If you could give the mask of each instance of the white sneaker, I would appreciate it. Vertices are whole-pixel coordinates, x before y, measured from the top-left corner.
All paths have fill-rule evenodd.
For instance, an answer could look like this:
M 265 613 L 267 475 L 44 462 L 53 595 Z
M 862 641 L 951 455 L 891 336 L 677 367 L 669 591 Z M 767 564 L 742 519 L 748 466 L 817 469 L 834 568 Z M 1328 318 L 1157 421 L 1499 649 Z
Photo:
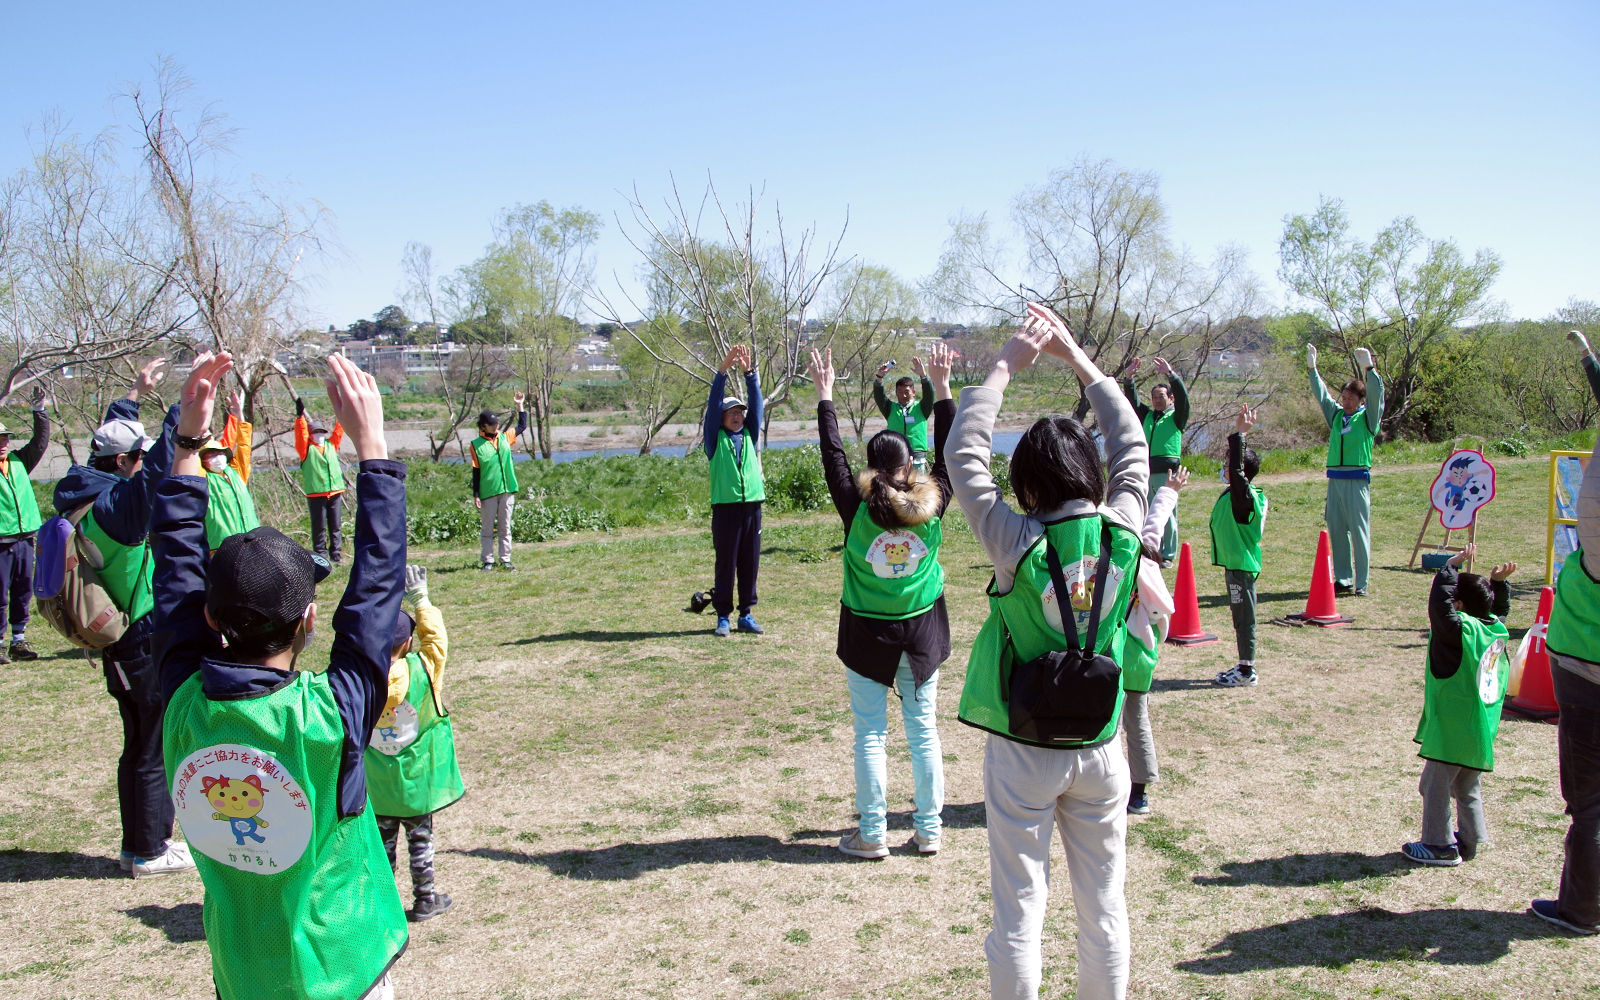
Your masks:
M 886 844 L 869 842 L 861 839 L 859 829 L 840 839 L 838 849 L 845 854 L 866 859 L 881 859 L 890 855 Z
M 134 878 L 150 877 L 177 874 L 195 870 L 196 866 L 189 852 L 188 845 L 184 842 L 172 842 L 164 853 L 158 857 L 148 860 L 135 858 L 131 866 L 131 873 Z
M 937 854 L 941 846 L 941 837 L 927 838 L 918 830 L 907 844 L 906 847 L 915 847 L 920 854 Z
M 1213 683 L 1220 686 L 1231 687 L 1245 686 L 1252 687 L 1256 686 L 1258 681 L 1257 671 L 1252 671 L 1246 675 L 1238 665 L 1214 676 Z

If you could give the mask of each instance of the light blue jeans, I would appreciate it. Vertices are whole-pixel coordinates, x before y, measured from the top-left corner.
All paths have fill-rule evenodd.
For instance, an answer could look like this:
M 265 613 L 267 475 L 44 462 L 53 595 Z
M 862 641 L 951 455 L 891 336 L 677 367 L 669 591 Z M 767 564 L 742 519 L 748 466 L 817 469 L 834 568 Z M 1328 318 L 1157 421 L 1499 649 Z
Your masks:
M 857 811 L 860 815 L 860 839 L 873 843 L 886 842 L 886 756 L 888 687 L 845 668 L 855 731 L 854 755 Z M 903 654 L 894 682 L 900 696 L 903 721 L 911 756 L 914 787 L 914 827 L 928 839 L 939 838 L 944 792 L 941 745 L 936 720 L 937 670 L 921 688 L 916 690 L 907 657 Z

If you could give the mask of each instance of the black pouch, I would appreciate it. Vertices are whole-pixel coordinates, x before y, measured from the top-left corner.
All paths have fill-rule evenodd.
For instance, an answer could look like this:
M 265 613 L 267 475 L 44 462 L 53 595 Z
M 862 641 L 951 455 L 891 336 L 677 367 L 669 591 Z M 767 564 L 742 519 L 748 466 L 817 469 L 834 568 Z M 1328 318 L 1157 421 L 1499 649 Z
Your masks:
M 1057 554 L 1046 538 L 1046 555 L 1069 648 L 1063 651 L 1052 651 L 1027 662 L 1014 665 L 1015 656 L 1008 629 L 1000 667 L 1002 696 L 1008 703 L 1010 734 L 1035 743 L 1081 743 L 1096 738 L 1112 719 L 1121 685 L 1120 667 L 1110 656 L 1094 653 L 1109 569 L 1112 547 L 1109 529 L 1103 526 L 1086 646 L 1081 647 L 1071 612 L 1071 600 Z

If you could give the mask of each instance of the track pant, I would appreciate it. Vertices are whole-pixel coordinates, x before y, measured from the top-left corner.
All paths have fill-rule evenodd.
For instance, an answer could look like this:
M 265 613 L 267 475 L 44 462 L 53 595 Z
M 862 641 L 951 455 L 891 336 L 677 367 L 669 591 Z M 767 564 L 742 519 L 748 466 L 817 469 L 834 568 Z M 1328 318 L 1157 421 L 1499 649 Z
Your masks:
M 122 851 L 146 859 L 160 856 L 173 836 L 175 812 L 166 781 L 163 752 L 164 705 L 153 653 L 151 614 L 135 620 L 120 640 L 102 651 L 102 664 L 109 694 L 116 700 L 124 732 L 123 748 L 116 772 L 122 833 Z
M 495 561 L 495 542 L 499 542 L 499 556 L 505 565 L 510 566 L 512 561 L 511 523 L 515 494 L 509 492 L 481 499 L 480 517 L 481 521 L 480 548 L 481 561 L 483 565 L 492 565 Z
M 1469 846 L 1487 842 L 1488 834 L 1484 817 L 1481 790 L 1482 771 L 1425 759 L 1418 790 L 1423 798 L 1422 841 L 1426 845 L 1447 846 L 1458 842 L 1453 830 L 1459 829 L 1459 843 Z M 1456 805 L 1457 825 L 1451 826 L 1451 799 Z
M 944 790 L 941 747 L 936 717 L 938 674 L 937 670 L 920 688 L 916 688 L 908 656 L 904 652 L 894 679 L 912 764 L 915 829 L 929 839 L 940 838 Z M 867 842 L 882 844 L 886 839 L 887 783 L 886 748 L 888 733 L 887 704 L 889 688 L 846 667 L 846 675 L 855 732 L 854 759 L 857 810 L 860 815 L 860 837 Z
M 1594 685 L 1559 666 L 1553 673 L 1560 712 L 1557 735 L 1561 790 L 1571 822 L 1565 840 L 1565 851 L 1556 910 L 1563 919 L 1581 926 L 1600 926 L 1600 709 L 1587 705 L 1573 704 L 1566 694 L 1569 688 L 1578 697 Z
M 417 899 L 432 899 L 435 893 L 434 872 L 433 813 L 415 817 L 396 817 L 376 816 L 377 822 L 392 868 L 396 866 L 398 841 L 402 825 L 406 830 L 413 895 Z
M 1334 576 L 1337 583 L 1361 589 L 1368 588 L 1370 555 L 1370 505 L 1369 482 L 1358 479 L 1328 479 L 1325 518 L 1329 533 Z
M 30 605 L 35 559 L 34 542 L 30 539 L 19 539 L 8 545 L 0 546 L 0 610 L 8 613 L 11 631 L 14 637 L 23 637 L 30 615 Z
M 1127 755 L 1131 781 L 1137 784 L 1150 784 L 1159 780 L 1159 775 L 1149 710 L 1149 692 L 1137 692 L 1127 691 L 1125 695 L 1122 713 L 1122 726 L 1127 746 Z
M 311 525 L 312 547 L 314 553 L 336 560 L 340 557 L 342 544 L 340 519 L 342 502 L 342 493 L 324 497 L 307 497 Z
M 1257 599 L 1256 590 L 1257 575 L 1245 570 L 1225 570 L 1225 581 L 1227 586 L 1233 626 L 1235 631 L 1238 657 L 1241 663 L 1254 663 L 1256 651 Z
M 1041 935 L 1048 901 L 1051 827 L 1059 824 L 1077 919 L 1077 1000 L 1122 1000 L 1126 994 L 1130 956 L 1130 941 L 1124 892 L 1126 807 L 1130 791 L 1128 767 L 1115 741 L 1088 750 L 1060 750 L 1032 747 L 992 735 L 986 741 L 984 780 L 993 903 L 993 927 L 985 942 L 992 997 L 998 1000 L 1034 1000 L 1038 995 L 1041 976 Z
M 1159 550 L 1163 560 L 1168 561 L 1176 559 L 1179 550 L 1178 521 L 1175 507 L 1167 523 L 1160 543 Z M 1157 491 L 1167 483 L 1171 473 L 1150 471 L 1147 499 L 1153 501 Z
M 757 604 L 757 578 L 759 566 L 762 524 L 762 501 L 712 504 L 711 527 L 715 558 L 713 605 L 719 616 L 730 617 L 734 609 L 735 582 L 737 578 L 737 609 L 742 616 Z

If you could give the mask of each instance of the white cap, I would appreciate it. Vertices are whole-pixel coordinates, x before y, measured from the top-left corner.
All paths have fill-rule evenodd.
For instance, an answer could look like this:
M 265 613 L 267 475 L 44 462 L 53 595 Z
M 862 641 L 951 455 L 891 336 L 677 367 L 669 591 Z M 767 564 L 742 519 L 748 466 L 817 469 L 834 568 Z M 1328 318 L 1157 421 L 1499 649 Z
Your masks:
M 147 452 L 156 441 L 146 435 L 144 424 L 130 419 L 116 419 L 103 424 L 93 435 L 90 454 L 92 458 L 123 454 L 135 450 Z

